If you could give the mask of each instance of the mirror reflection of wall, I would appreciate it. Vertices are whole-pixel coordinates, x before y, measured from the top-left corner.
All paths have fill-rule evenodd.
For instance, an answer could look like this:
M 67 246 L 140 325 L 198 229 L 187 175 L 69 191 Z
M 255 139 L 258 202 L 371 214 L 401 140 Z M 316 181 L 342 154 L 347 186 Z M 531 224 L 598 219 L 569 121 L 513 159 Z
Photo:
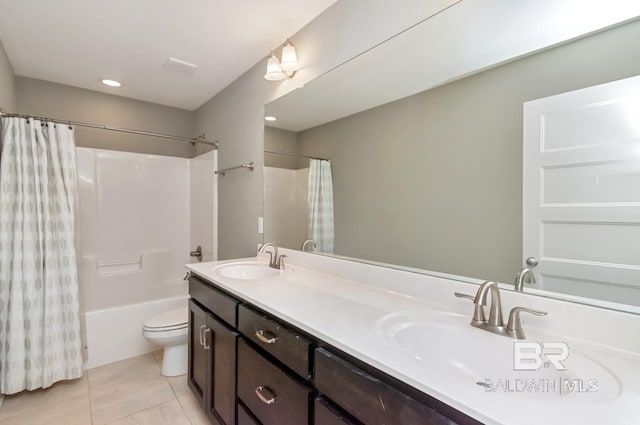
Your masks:
M 296 153 L 331 157 L 333 167 L 335 214 L 335 253 L 340 255 L 502 282 L 512 282 L 522 263 L 522 178 L 523 102 L 640 74 L 640 51 L 636 48 L 640 35 L 640 22 L 635 21 L 503 65 L 432 89 L 331 122 L 296 131 Z M 286 110 L 292 114 L 297 113 L 294 107 Z M 266 111 L 273 116 L 271 103 Z M 269 155 L 265 155 L 265 163 L 271 162 Z M 286 100 L 287 96 L 273 103 Z
M 334 253 L 334 217 L 332 173 L 330 160 L 303 155 L 298 152 L 298 135 L 290 131 L 265 126 L 265 156 L 264 179 L 265 201 L 265 240 L 275 240 L 281 246 L 288 248 L 327 253 Z

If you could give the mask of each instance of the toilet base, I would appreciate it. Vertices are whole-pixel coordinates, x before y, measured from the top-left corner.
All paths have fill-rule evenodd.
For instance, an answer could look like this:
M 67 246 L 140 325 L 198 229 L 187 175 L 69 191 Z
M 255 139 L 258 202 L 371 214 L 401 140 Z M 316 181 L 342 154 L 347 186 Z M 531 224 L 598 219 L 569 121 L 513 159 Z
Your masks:
M 179 344 L 181 345 L 166 346 L 164 349 L 161 374 L 165 376 L 179 376 L 187 373 L 188 363 L 188 344 Z

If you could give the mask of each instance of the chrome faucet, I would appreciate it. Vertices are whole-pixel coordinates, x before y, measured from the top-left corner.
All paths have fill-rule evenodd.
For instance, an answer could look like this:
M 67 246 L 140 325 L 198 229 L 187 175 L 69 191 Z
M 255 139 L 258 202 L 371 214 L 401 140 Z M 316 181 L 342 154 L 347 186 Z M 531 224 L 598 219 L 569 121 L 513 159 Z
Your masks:
M 535 276 L 532 269 L 538 265 L 538 260 L 534 257 L 529 257 L 525 260 L 526 266 L 517 273 L 514 286 L 515 291 L 519 292 L 523 292 L 525 282 L 531 284 L 535 284 L 536 282 Z
M 316 241 L 312 239 L 309 239 L 304 241 L 301 247 L 301 251 L 303 251 L 304 252 L 306 247 L 308 244 L 312 245 L 313 249 L 317 249 L 317 245 Z
M 479 288 L 475 296 L 459 293 L 453 293 L 456 297 L 468 299 L 474 302 L 474 313 L 470 325 L 494 333 L 510 337 L 516 339 L 526 339 L 521 323 L 520 313 L 525 312 L 539 316 L 543 316 L 548 313 L 523 307 L 516 307 L 511 310 L 509 315 L 509 319 L 506 327 L 504 326 L 499 288 L 497 283 L 492 281 L 485 281 Z M 487 294 L 491 293 L 491 302 L 489 318 L 486 321 L 484 309 L 487 303 Z
M 503 321 L 501 299 L 498 284 L 493 281 L 487 281 L 482 284 L 478 290 L 473 303 L 476 305 L 486 306 L 487 293 L 491 293 L 491 300 L 490 313 L 488 322 L 482 323 L 472 323 L 472 325 L 481 328 L 486 329 L 492 332 L 496 329 L 503 327 Z
M 287 255 L 278 255 L 278 248 L 277 241 L 275 244 L 270 242 L 263 243 L 258 249 L 258 252 L 267 252 L 270 256 L 269 267 L 276 269 L 284 269 L 284 259 Z M 273 252 L 265 250 L 269 247 L 273 248 Z
M 525 267 L 516 275 L 515 286 L 515 291 L 519 292 L 523 292 L 524 284 L 526 282 L 530 284 L 535 284 L 536 280 L 532 270 Z

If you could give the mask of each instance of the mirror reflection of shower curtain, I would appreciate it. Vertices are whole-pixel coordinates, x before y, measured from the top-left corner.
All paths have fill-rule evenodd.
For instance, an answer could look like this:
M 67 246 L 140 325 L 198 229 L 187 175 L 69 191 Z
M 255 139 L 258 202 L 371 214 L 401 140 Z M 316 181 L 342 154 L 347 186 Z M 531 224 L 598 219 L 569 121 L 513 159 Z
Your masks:
M 21 118 L 2 118 L 3 136 L 0 169 L 0 368 L 0 394 L 12 394 L 27 389 L 46 388 L 56 381 L 77 378 L 82 375 L 82 349 L 79 313 L 79 294 L 74 236 L 74 218 L 76 195 L 76 175 L 74 131 L 71 127 Z
M 334 249 L 334 221 L 333 198 L 333 187 L 330 161 L 324 160 L 310 159 L 308 200 L 309 210 L 309 238 L 315 240 L 317 244 L 316 251 L 328 253 L 333 253 Z

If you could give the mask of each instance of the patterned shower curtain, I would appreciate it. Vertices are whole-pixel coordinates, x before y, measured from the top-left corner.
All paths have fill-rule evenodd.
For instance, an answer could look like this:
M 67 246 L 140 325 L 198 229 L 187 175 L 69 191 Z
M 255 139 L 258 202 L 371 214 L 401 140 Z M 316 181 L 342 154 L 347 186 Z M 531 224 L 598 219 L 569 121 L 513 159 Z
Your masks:
M 331 167 L 331 162 L 327 160 L 310 159 L 308 200 L 309 212 L 309 239 L 313 239 L 317 243 L 317 247 L 316 251 L 328 253 L 333 253 L 334 249 L 334 222 L 333 199 L 333 189 Z
M 79 315 L 79 294 L 74 236 L 74 216 L 76 196 L 76 178 L 74 132 L 70 126 L 20 118 L 2 118 L 2 148 L 0 162 L 0 394 L 11 394 L 27 389 L 45 388 L 60 380 L 79 378 L 82 374 L 82 348 Z

